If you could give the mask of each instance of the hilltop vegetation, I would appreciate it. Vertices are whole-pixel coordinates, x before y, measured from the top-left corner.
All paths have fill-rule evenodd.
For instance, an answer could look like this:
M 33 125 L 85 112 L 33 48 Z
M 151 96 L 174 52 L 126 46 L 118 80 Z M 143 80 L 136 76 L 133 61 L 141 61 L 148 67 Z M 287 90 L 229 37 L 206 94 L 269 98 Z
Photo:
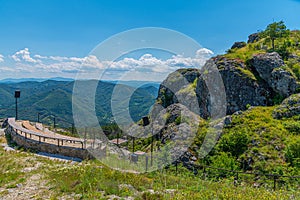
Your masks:
M 224 126 L 217 143 L 207 157 L 200 159 L 199 150 L 209 132 L 210 114 L 210 109 L 217 97 L 209 99 L 208 89 L 205 85 L 205 80 L 209 78 L 210 65 L 206 65 L 203 69 L 182 69 L 169 75 L 160 88 L 157 103 L 167 109 L 178 104 L 178 99 L 183 92 L 186 101 L 182 102 L 191 111 L 196 112 L 193 99 L 197 99 L 200 107 L 200 116 L 206 120 L 206 125 L 200 124 L 195 140 L 185 155 L 181 156 L 179 160 L 186 167 L 192 170 L 193 166 L 204 165 L 212 167 L 245 172 L 294 176 L 300 176 L 300 146 L 299 99 L 297 95 L 285 100 L 289 105 L 280 105 L 284 99 L 299 91 L 300 41 L 300 31 L 289 31 L 280 23 L 274 23 L 284 29 L 284 34 L 280 34 L 273 38 L 269 34 L 270 24 L 265 31 L 250 36 L 248 43 L 242 42 L 235 43 L 231 49 L 224 55 L 220 55 L 209 60 L 216 65 L 223 79 L 226 95 L 227 117 L 220 123 Z M 187 122 L 183 120 L 185 116 L 169 111 L 166 115 L 166 124 L 154 143 L 156 151 L 160 144 L 165 144 L 168 139 L 181 132 L 173 132 L 183 126 L 187 126 Z M 137 148 L 143 151 L 149 151 L 149 140 L 142 140 L 137 142 Z M 230 178 L 230 173 L 224 172 L 220 174 L 216 173 L 211 178 L 215 179 L 222 178 Z M 282 185 L 288 186 L 291 182 L 299 186 L 299 180 L 286 180 L 282 180 Z M 254 179 L 258 182 L 263 182 L 261 177 Z M 171 84 L 172 90 L 168 89 Z M 279 118 L 275 115 L 283 116 Z
M 283 31 L 279 31 L 279 35 L 271 33 L 272 37 L 270 35 L 270 31 L 268 27 L 272 25 L 273 26 L 283 26 L 282 22 L 277 23 L 276 21 L 268 26 L 266 30 L 255 34 L 250 37 L 248 43 L 242 42 L 244 45 L 239 46 L 233 45 L 233 47 L 227 51 L 227 54 L 223 55 L 228 58 L 241 60 L 246 63 L 256 54 L 272 52 L 277 52 L 283 58 L 285 62 L 285 66 L 296 76 L 299 81 L 300 79 L 300 67 L 299 63 L 300 51 L 300 30 L 295 30 L 291 31 L 283 27 Z

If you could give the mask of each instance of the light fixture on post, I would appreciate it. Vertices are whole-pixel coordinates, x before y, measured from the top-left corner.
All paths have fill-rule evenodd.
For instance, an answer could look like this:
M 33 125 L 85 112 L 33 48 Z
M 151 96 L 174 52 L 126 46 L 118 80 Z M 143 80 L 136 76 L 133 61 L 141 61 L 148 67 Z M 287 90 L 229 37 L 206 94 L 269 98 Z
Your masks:
M 15 120 L 18 120 L 18 100 L 16 99 L 20 98 L 20 90 L 16 90 L 15 93 L 14 98 L 15 96 L 15 110 L 16 108 L 15 112 L 16 110 Z
M 150 157 L 151 167 L 153 164 L 153 141 L 154 143 L 153 138 L 153 125 L 152 123 L 151 132 L 151 151 Z M 144 116 L 142 119 L 143 121 L 143 125 L 144 127 L 149 125 L 150 123 L 150 121 L 148 116 Z

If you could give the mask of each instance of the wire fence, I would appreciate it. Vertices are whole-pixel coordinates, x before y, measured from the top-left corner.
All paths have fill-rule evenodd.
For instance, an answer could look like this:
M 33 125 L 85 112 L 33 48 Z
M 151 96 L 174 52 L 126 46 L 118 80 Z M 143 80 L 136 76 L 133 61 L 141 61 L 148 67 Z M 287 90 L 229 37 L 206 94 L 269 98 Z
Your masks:
M 205 180 L 209 179 L 212 180 L 217 180 L 227 178 L 233 178 L 233 184 L 236 186 L 244 184 L 249 184 L 255 187 L 263 187 L 275 190 L 283 188 L 285 189 L 300 190 L 300 175 L 293 176 L 277 174 L 264 173 L 250 172 L 231 170 L 223 168 L 218 168 L 210 166 L 204 165 L 193 165 L 193 169 L 194 175 L 200 177 Z M 179 173 L 178 162 L 175 162 L 174 165 L 176 169 L 176 173 Z

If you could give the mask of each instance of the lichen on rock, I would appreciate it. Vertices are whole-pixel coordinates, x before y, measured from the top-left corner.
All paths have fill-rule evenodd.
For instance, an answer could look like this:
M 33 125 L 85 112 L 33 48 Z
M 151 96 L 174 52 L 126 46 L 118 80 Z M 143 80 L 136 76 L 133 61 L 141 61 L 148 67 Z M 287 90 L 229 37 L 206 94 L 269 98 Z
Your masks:
M 300 115 L 300 93 L 296 94 L 294 94 L 289 97 L 283 101 L 281 105 L 274 109 L 273 113 L 273 117 L 277 119 L 285 118 L 289 118 L 294 116 L 296 115 Z

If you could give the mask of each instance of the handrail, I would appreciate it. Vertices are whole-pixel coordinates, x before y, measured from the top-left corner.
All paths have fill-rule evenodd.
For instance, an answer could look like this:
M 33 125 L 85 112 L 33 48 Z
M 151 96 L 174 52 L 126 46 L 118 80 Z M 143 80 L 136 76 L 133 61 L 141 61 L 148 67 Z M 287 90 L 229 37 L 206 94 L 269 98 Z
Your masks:
M 78 139 L 68 138 L 63 136 L 59 137 L 54 136 L 50 136 L 46 134 L 40 133 L 30 130 L 24 128 L 18 124 L 16 123 L 15 118 L 8 118 L 8 122 L 9 126 L 15 129 L 25 133 L 30 134 L 35 136 L 44 138 L 48 139 L 52 139 L 60 141 L 64 141 L 77 142 L 82 144 L 86 141 L 82 139 Z

